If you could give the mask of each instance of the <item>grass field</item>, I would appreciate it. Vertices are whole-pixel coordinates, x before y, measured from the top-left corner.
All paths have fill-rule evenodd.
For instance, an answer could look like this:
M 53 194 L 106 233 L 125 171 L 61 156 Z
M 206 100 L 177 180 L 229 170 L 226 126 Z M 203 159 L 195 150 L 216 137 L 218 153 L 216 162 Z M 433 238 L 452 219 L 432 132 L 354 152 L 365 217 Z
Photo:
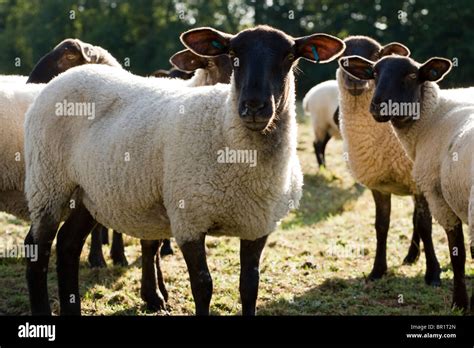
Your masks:
M 328 170 L 318 171 L 312 146 L 312 132 L 308 119 L 300 122 L 299 153 L 305 177 L 304 193 L 300 208 L 285 219 L 278 230 L 270 236 L 262 258 L 258 310 L 260 315 L 436 315 L 459 314 L 450 310 L 451 300 L 452 276 L 445 234 L 438 224 L 434 224 L 434 243 L 442 269 L 442 285 L 439 289 L 426 286 L 423 281 L 425 258 L 423 253 L 415 266 L 401 265 L 407 252 L 412 231 L 411 219 L 413 204 L 410 197 L 394 197 L 392 201 L 392 218 L 388 241 L 388 258 L 389 272 L 385 278 L 376 282 L 366 282 L 366 277 L 370 272 L 375 254 L 374 207 L 370 191 L 355 184 L 348 171 L 342 157 L 342 142 L 331 140 L 327 150 Z M 81 259 L 80 279 L 82 300 L 82 313 L 86 315 L 156 315 L 147 311 L 140 297 L 141 262 L 139 241 L 125 236 L 126 252 L 130 267 L 112 267 L 109 257 L 107 269 L 90 269 L 87 264 L 88 244 L 84 249 Z M 208 261 L 214 283 L 214 291 L 210 311 L 215 315 L 239 314 L 241 309 L 238 288 L 239 272 L 238 239 L 208 237 L 207 241 Z M 29 314 L 28 296 L 24 274 L 24 260 L 12 258 L 0 259 L 0 314 L 20 315 Z M 165 258 L 162 263 L 169 293 L 168 313 L 172 315 L 190 315 L 195 311 L 184 260 L 174 243 L 176 254 Z M 29 226 L 9 215 L 0 212 L 0 249 L 22 242 Z M 53 311 L 59 313 L 54 255 L 49 272 L 49 290 Z M 470 257 L 468 257 L 467 268 L 469 292 L 474 273 Z M 104 252 L 107 256 L 110 248 L 104 245 Z

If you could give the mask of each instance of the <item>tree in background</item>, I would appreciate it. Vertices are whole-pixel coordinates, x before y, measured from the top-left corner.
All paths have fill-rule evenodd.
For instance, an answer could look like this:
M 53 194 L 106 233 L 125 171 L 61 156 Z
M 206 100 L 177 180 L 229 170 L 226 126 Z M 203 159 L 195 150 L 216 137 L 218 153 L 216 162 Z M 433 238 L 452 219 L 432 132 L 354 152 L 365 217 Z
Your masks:
M 146 75 L 159 68 L 169 68 L 169 56 L 183 48 L 179 40 L 179 34 L 187 29 L 198 26 L 212 26 L 224 31 L 233 33 L 256 24 L 267 24 L 281 29 L 294 36 L 300 36 L 315 32 L 326 32 L 343 38 L 349 35 L 359 34 L 372 36 L 383 44 L 393 41 L 402 42 L 410 48 L 415 59 L 421 62 L 434 55 L 452 58 L 457 66 L 446 80 L 444 86 L 467 86 L 473 84 L 474 68 L 469 59 L 474 56 L 472 21 L 474 17 L 474 3 L 469 0 L 441 0 L 437 1 L 419 0 L 386 1 L 378 0 L 344 1 L 336 0 L 192 0 L 187 1 L 171 0 L 73 0 L 69 1 L 53 0 L 32 1 L 24 0 L 0 0 L 0 73 L 5 74 L 28 74 L 38 59 L 66 37 L 77 37 L 87 42 L 102 46 L 108 50 L 128 69 L 137 74 Z M 298 93 L 300 97 L 317 82 L 334 78 L 337 65 L 333 63 L 314 68 L 311 63 L 302 62 L 300 66 L 302 71 L 298 77 Z

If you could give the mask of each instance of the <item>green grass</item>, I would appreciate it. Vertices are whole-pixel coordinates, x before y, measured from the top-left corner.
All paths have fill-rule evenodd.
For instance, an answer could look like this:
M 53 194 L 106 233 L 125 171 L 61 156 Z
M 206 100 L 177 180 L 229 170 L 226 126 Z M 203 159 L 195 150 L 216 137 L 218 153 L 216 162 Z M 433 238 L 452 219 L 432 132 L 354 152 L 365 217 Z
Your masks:
M 441 288 L 426 287 L 423 280 L 425 259 L 423 253 L 416 265 L 401 265 L 407 252 L 412 231 L 411 217 L 413 205 L 410 197 L 394 197 L 392 201 L 392 218 L 388 241 L 388 257 L 389 273 L 380 281 L 367 283 L 366 278 L 372 267 L 375 251 L 374 206 L 370 192 L 355 183 L 348 172 L 342 156 L 342 145 L 340 141 L 330 140 L 327 151 L 327 170 L 318 171 L 312 145 L 312 131 L 307 119 L 300 123 L 299 154 L 305 176 L 304 193 L 300 208 L 285 219 L 278 230 L 270 236 L 262 258 L 258 309 L 260 315 L 436 315 L 459 314 L 450 310 L 453 273 L 450 268 L 446 237 L 440 226 L 434 223 L 434 241 L 437 254 L 443 270 Z M 126 252 L 130 267 L 113 267 L 109 261 L 108 269 L 90 270 L 87 265 L 88 243 L 81 257 L 80 281 L 82 300 L 82 313 L 86 315 L 156 315 L 152 312 L 147 312 L 139 294 L 141 271 L 139 241 L 125 236 Z M 207 242 L 208 264 L 214 279 L 214 292 L 211 305 L 212 314 L 219 315 L 239 314 L 241 309 L 238 290 L 239 271 L 238 250 L 238 239 L 208 237 Z M 0 314 L 23 315 L 29 312 L 28 297 L 24 274 L 24 261 L 19 259 L 0 259 Z M 193 315 L 194 307 L 186 268 L 182 256 L 174 243 L 177 253 L 163 260 L 162 265 L 170 297 L 167 309 L 171 315 Z M 26 224 L 6 214 L 0 213 L 0 247 L 22 242 L 28 228 Z M 58 301 L 54 254 L 49 271 L 49 290 L 53 311 L 58 314 Z M 468 258 L 467 272 L 472 284 L 473 272 L 472 261 Z M 109 254 L 108 246 L 104 246 L 104 254 Z

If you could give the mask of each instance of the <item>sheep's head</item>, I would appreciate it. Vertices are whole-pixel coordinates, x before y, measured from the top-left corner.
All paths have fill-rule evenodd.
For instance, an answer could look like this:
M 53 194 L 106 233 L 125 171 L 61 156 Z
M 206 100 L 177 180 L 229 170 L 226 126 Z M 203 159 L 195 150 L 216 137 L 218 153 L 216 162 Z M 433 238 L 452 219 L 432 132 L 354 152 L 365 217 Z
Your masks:
M 287 104 L 290 80 L 288 76 L 297 63 L 300 57 L 313 62 L 325 63 L 337 58 L 342 52 L 345 46 L 341 39 L 325 34 L 315 34 L 299 38 L 293 38 L 283 32 L 267 26 L 259 26 L 255 28 L 245 30 L 235 35 L 224 33 L 211 28 L 200 28 L 191 30 L 181 35 L 182 42 L 191 50 L 198 55 L 206 57 L 216 57 L 224 54 L 230 57 L 234 74 L 233 80 L 238 98 L 238 110 L 241 120 L 248 129 L 256 131 L 262 131 L 269 128 Z
M 98 49 L 95 46 L 85 43 L 78 39 L 65 39 L 60 43 L 50 52 L 41 58 L 34 68 L 29 77 L 27 83 L 46 83 L 61 73 L 73 67 L 90 63 L 98 63 L 100 56 Z
M 174 54 L 170 59 L 170 63 L 178 69 L 188 72 L 192 72 L 198 69 L 205 69 L 208 73 L 208 79 L 207 84 L 211 85 L 219 83 L 224 83 L 226 84 L 230 82 L 230 77 L 232 73 L 232 67 L 230 59 L 227 55 L 221 55 L 213 57 L 203 57 L 198 55 L 187 49 Z
M 409 56 L 410 52 L 407 47 L 399 43 L 390 43 L 384 46 L 382 46 L 376 41 L 366 36 L 351 36 L 344 40 L 346 47 L 341 57 L 345 57 L 355 55 L 360 56 L 373 62 L 375 62 L 385 56 L 395 54 L 403 56 Z M 355 79 L 350 74 L 343 73 L 342 75 L 344 88 L 353 96 L 357 96 L 368 90 L 370 87 L 367 81 Z
M 347 73 L 354 77 L 363 81 L 375 80 L 375 91 L 371 102 L 370 111 L 377 122 L 386 122 L 391 120 L 394 126 L 401 128 L 406 126 L 418 118 L 421 112 L 422 85 L 426 82 L 439 82 L 451 70 L 452 64 L 449 59 L 433 57 L 423 64 L 418 63 L 412 59 L 407 57 L 391 56 L 383 58 L 376 63 L 358 56 L 344 57 L 339 61 L 340 67 Z

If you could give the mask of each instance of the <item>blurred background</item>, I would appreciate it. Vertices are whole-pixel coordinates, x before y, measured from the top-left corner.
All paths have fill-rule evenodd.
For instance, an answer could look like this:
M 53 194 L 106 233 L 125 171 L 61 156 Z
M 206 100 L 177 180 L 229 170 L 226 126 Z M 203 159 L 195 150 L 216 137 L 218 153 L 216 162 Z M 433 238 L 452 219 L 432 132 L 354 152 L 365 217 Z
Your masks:
M 471 59 L 474 55 L 474 0 L 402 0 L 398 1 L 366 0 L 357 1 L 323 0 L 146 0 L 123 1 L 114 0 L 0 0 L 0 73 L 28 75 L 35 63 L 58 43 L 68 37 L 77 37 L 84 41 L 107 48 L 122 64 L 126 61 L 131 64 L 126 68 L 137 74 L 147 75 L 160 68 L 169 69 L 168 58 L 182 48 L 178 35 L 187 29 L 200 26 L 211 26 L 230 33 L 259 24 L 267 24 L 283 30 L 296 37 L 316 32 L 326 32 L 343 38 L 349 35 L 369 35 L 384 44 L 394 41 L 402 42 L 410 48 L 415 59 L 422 62 L 433 56 L 456 58 L 455 65 L 458 65 L 443 82 L 443 87 L 457 87 L 474 85 L 474 66 Z M 318 81 L 335 78 L 336 62 L 316 67 L 307 62 L 302 62 L 297 86 L 299 98 Z

